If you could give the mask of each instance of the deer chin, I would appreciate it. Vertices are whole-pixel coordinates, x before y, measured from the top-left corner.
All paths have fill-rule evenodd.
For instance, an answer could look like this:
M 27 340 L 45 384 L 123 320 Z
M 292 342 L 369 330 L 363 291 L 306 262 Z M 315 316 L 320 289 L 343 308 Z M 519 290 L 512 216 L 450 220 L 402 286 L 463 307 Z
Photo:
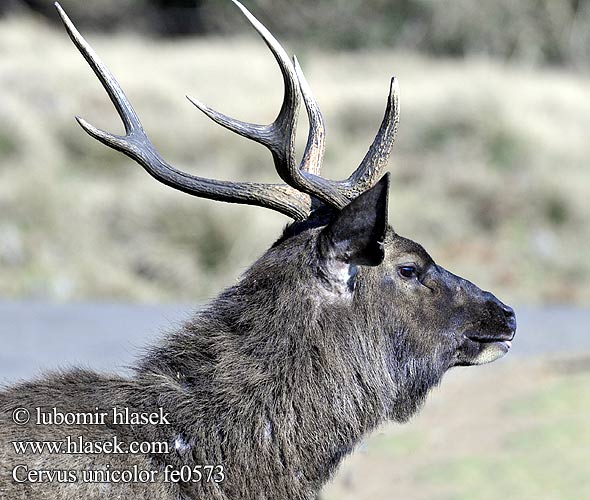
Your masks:
M 502 357 L 507 354 L 511 346 L 511 341 L 499 340 L 501 341 L 496 341 L 480 343 L 481 348 L 479 353 L 473 360 L 471 364 L 474 365 L 479 365 L 489 363 L 501 358 Z
M 493 339 L 479 340 L 465 337 L 464 343 L 459 350 L 458 357 L 458 361 L 455 365 L 464 366 L 472 366 L 490 363 L 499 359 L 506 355 L 510 349 L 512 344 L 510 340 Z

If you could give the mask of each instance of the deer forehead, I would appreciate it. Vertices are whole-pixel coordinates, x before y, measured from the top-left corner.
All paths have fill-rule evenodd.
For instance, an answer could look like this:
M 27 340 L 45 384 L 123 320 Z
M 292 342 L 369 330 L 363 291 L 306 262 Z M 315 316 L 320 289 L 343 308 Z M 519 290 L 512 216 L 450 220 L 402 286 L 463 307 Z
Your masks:
M 386 242 L 385 251 L 386 249 L 386 258 L 389 262 L 398 263 L 414 263 L 423 266 L 434 263 L 432 258 L 421 245 L 411 240 L 397 235 L 396 237 Z

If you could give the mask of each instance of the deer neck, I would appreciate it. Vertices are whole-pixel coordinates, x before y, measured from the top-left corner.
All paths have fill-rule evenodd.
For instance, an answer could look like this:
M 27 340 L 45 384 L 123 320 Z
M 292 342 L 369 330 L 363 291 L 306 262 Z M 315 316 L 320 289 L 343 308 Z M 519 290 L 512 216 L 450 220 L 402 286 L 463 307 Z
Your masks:
M 191 453 L 184 453 L 182 460 L 222 463 L 239 478 L 247 474 L 251 481 L 282 477 L 291 489 L 286 491 L 317 491 L 329 478 L 339 463 L 365 435 L 385 418 L 388 404 L 373 386 L 374 381 L 354 356 L 362 354 L 363 346 L 358 344 L 358 331 L 346 331 L 364 323 L 357 318 L 353 323 L 345 307 L 327 312 L 319 307 L 315 299 L 299 300 L 288 308 L 279 301 L 253 304 L 257 294 L 238 294 L 234 291 L 225 294 L 151 353 L 140 366 L 140 378 L 152 386 L 167 389 L 155 398 L 172 416 L 181 447 L 191 447 Z M 234 470 L 246 467 L 250 470 Z

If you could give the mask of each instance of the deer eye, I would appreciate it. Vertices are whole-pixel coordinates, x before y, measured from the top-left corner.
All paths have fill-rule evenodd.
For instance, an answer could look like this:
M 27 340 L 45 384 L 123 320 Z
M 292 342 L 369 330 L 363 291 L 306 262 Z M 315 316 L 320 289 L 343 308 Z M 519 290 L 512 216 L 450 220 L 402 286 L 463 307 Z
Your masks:
M 401 277 L 405 279 L 413 279 L 417 277 L 418 275 L 418 270 L 416 266 L 412 265 L 404 265 L 398 267 L 398 272 Z

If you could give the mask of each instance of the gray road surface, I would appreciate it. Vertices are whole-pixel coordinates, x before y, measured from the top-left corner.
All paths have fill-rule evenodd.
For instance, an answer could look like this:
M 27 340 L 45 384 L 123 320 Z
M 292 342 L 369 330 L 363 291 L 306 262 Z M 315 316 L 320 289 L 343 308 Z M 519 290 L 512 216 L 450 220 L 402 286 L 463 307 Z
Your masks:
M 144 347 L 167 330 L 182 322 L 197 306 L 157 306 L 106 304 L 76 304 L 60 305 L 40 303 L 0 303 L 0 383 L 8 383 L 40 374 L 47 370 L 75 365 L 92 368 L 101 371 L 116 371 L 123 374 Z M 518 331 L 509 357 L 582 352 L 590 353 L 590 310 L 555 307 L 542 308 L 517 307 Z

